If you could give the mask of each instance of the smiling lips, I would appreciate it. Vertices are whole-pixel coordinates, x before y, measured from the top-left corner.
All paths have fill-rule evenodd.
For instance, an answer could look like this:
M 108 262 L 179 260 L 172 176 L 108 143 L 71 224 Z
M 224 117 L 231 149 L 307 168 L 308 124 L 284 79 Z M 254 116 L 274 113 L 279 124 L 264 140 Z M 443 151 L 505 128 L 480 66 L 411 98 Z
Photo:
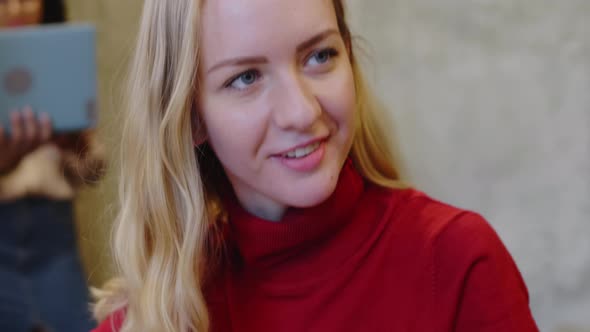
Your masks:
M 316 142 L 303 147 L 297 148 L 294 149 L 282 155 L 282 157 L 293 159 L 294 158 L 301 158 L 306 156 L 317 150 L 320 146 L 321 142 Z
M 325 154 L 325 146 L 328 139 L 326 137 L 321 139 L 317 139 L 306 144 L 276 155 L 274 157 L 280 160 L 281 164 L 292 170 L 300 172 L 305 172 L 310 171 L 319 166 Z
M 329 136 L 324 136 L 310 140 L 305 143 L 298 145 L 287 150 L 284 150 L 280 152 L 275 153 L 272 157 L 285 158 L 291 158 L 291 159 L 304 157 L 312 153 L 319 148 L 321 144 L 329 140 Z

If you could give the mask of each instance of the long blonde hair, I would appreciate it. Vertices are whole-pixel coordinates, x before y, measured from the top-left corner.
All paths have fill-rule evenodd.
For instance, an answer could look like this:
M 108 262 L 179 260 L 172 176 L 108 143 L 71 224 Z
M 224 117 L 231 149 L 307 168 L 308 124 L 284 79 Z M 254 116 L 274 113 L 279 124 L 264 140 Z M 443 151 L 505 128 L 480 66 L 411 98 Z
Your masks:
M 94 308 L 95 316 L 100 322 L 113 312 L 125 310 L 125 320 L 121 331 L 192 331 L 203 332 L 209 329 L 208 312 L 202 289 L 207 277 L 211 274 L 220 249 L 219 237 L 216 231 L 223 212 L 214 185 L 219 177 L 204 174 L 217 159 L 210 149 L 195 150 L 191 144 L 193 131 L 197 130 L 194 109 L 198 87 L 200 0 L 145 0 L 138 39 L 129 79 L 128 100 L 121 142 L 121 157 L 119 193 L 119 211 L 113 231 L 113 254 L 119 277 L 110 281 L 100 290 L 95 290 L 97 302 Z M 350 56 L 356 83 L 358 124 L 351 152 L 351 156 L 359 172 L 369 181 L 382 186 L 395 187 L 400 185 L 388 137 L 379 125 L 378 107 L 364 82 L 351 47 Z M 333 0 L 341 33 L 347 45 L 352 46 L 352 36 L 346 23 L 342 0 Z

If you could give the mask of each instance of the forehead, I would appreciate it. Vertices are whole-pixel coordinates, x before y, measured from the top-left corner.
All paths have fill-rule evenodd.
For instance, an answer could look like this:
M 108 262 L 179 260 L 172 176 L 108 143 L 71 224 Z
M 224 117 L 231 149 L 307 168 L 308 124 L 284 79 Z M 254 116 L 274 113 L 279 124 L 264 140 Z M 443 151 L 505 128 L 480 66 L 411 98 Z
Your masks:
M 284 46 L 292 44 L 294 48 L 297 43 L 314 36 L 317 32 L 330 28 L 338 28 L 332 0 L 206 0 L 203 7 L 201 33 L 204 55 L 212 53 L 219 54 L 249 51 L 258 49 L 260 51 L 277 46 Z

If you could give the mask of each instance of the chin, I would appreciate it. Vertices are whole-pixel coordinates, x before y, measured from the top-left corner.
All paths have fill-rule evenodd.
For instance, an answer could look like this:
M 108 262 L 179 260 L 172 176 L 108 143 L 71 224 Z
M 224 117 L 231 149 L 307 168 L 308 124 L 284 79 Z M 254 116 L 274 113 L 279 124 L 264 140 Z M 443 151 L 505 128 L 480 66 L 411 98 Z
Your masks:
M 320 173 L 313 177 L 307 179 L 298 185 L 285 188 L 285 205 L 297 208 L 309 208 L 320 204 L 327 200 L 334 192 L 338 181 L 340 168 L 326 174 L 327 173 Z
M 313 207 L 319 205 L 325 201 L 331 196 L 335 189 L 335 185 L 333 186 L 304 191 L 299 193 L 296 197 L 289 197 L 288 201 L 286 205 L 296 208 L 308 208 Z

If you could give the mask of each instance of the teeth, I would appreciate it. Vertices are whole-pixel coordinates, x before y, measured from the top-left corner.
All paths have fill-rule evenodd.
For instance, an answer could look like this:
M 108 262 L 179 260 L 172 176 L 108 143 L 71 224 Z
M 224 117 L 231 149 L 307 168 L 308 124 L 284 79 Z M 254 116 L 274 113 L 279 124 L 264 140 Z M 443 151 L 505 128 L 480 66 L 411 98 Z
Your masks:
M 287 154 L 283 155 L 288 158 L 301 158 L 306 156 L 310 154 L 316 150 L 320 145 L 319 141 L 318 143 L 311 144 L 307 146 L 300 148 L 295 149 L 291 151 L 290 150 Z

